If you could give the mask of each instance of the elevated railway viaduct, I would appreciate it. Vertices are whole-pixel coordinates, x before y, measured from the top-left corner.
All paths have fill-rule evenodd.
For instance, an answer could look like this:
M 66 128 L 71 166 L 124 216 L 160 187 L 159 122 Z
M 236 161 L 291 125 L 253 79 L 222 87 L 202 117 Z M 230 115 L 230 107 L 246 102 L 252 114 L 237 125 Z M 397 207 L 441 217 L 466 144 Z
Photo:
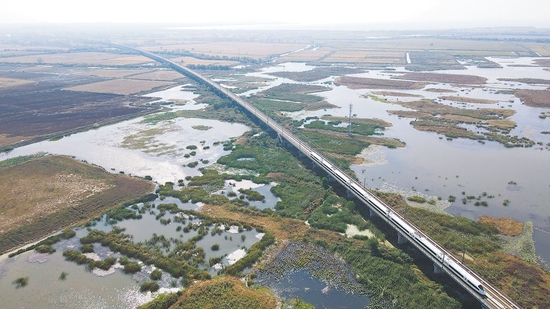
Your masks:
M 296 136 L 250 104 L 243 99 L 217 83 L 198 73 L 181 65 L 152 53 L 120 45 L 109 44 L 113 47 L 139 53 L 144 56 L 157 61 L 186 76 L 201 84 L 206 85 L 219 96 L 230 100 L 241 107 L 258 120 L 277 134 L 280 140 L 294 147 L 337 181 L 366 206 L 371 214 L 379 216 L 398 232 L 398 243 L 410 242 L 433 262 L 434 272 L 447 274 L 452 278 L 480 302 L 482 308 L 509 309 L 522 309 L 515 302 L 457 259 L 448 251 L 428 236 L 418 227 L 397 213 L 371 193 L 362 184 L 346 174 L 327 159 Z M 478 285 L 482 286 L 481 290 Z

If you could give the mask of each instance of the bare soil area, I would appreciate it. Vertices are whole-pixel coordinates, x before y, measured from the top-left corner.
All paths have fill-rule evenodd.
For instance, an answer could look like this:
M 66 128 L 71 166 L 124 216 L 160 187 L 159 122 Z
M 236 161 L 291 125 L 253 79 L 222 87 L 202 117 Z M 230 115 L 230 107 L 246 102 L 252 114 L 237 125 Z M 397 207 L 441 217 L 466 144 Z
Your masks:
M 154 187 L 153 183 L 142 179 L 118 174 L 111 174 L 98 167 L 76 161 L 71 158 L 58 156 L 47 156 L 37 158 L 18 164 L 0 168 L 0 231 L 0 253 L 61 229 L 78 221 L 97 215 L 106 209 L 134 200 L 151 192 Z
M 32 81 L 19 79 L 9 78 L 0 77 L 0 89 L 24 85 L 26 84 L 35 83 Z
M 352 89 L 395 89 L 406 90 L 421 89 L 427 84 L 425 83 L 407 81 L 393 80 L 382 79 L 366 78 L 356 77 L 344 76 L 336 78 L 335 83 L 344 85 Z
M 533 107 L 550 108 L 550 91 L 546 90 L 532 90 L 523 89 L 515 91 L 515 95 L 522 100 L 523 103 L 528 106 Z
M 417 81 L 432 82 L 440 83 L 463 84 L 486 84 L 487 79 L 483 77 L 471 75 L 448 74 L 436 73 L 407 73 L 400 76 L 395 76 L 391 78 Z

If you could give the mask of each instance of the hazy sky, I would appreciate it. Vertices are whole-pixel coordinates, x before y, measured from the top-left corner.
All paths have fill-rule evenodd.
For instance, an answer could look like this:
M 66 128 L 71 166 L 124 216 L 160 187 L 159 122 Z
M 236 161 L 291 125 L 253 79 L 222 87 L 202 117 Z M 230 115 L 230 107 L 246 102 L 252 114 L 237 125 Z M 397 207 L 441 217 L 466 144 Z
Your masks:
M 503 1 L 499 0 L 470 0 L 452 1 L 438 0 L 339 0 L 335 1 L 311 0 L 282 0 L 268 1 L 254 0 L 156 0 L 148 2 L 137 0 L 99 0 L 89 1 L 61 0 L 5 0 L 0 6 L 0 22 L 49 22 L 53 23 L 82 22 L 115 22 L 128 23 L 132 22 L 159 23 L 269 23 L 278 22 L 308 25 L 315 24 L 333 24 L 356 23 L 378 24 L 417 23 L 422 25 L 437 24 L 451 27 L 504 26 L 525 26 L 550 27 L 550 0 Z

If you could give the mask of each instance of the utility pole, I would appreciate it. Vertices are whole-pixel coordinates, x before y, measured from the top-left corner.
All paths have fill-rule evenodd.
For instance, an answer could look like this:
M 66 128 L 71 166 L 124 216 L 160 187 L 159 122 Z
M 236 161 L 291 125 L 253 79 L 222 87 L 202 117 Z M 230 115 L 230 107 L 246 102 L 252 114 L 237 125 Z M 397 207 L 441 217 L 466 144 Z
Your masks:
M 349 109 L 349 117 L 348 134 L 350 136 L 352 136 L 352 128 L 351 130 L 352 126 L 352 105 L 350 102 Z

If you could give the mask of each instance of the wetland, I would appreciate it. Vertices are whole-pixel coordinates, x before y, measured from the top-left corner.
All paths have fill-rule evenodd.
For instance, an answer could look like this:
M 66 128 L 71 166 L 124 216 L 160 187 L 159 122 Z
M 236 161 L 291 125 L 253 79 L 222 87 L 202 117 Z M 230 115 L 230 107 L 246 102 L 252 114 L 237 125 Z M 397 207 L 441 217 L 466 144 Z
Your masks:
M 244 308 L 273 307 L 278 302 L 287 306 L 394 308 L 469 308 L 477 303 L 449 279 L 433 277 L 430 262 L 409 245 L 398 245 L 395 233 L 379 219 L 367 217 L 366 209 L 297 153 L 277 145 L 277 140 L 237 108 L 198 85 L 161 71 L 125 67 L 120 76 L 170 81 L 170 86 L 148 91 L 122 90 L 143 100 L 139 105 L 150 114 L 104 126 L 103 122 L 90 131 L 60 135 L 48 140 L 19 147 L 0 154 L 0 175 L 13 182 L 18 169 L 31 177 L 40 170 L 24 165 L 62 157 L 75 172 L 43 179 L 34 193 L 48 193 L 52 200 L 98 197 L 115 186 L 105 179 L 124 177 L 147 184 L 141 195 L 116 202 L 102 198 L 106 207 L 81 214 L 60 226 L 75 228 L 42 230 L 28 240 L 41 240 L 27 251 L 0 258 L 0 287 L 11 307 L 80 308 L 154 308 L 155 304 L 177 308 L 227 305 Z M 486 57 L 497 69 L 460 63 L 448 54 L 438 53 L 440 73 L 422 72 L 422 67 L 432 66 L 424 53 L 411 53 L 412 73 L 392 59 L 393 66 L 375 68 L 324 66 L 320 58 L 315 64 L 278 61 L 263 67 L 229 68 L 203 71 L 278 121 L 417 224 L 457 256 L 468 257 L 465 261 L 525 307 L 545 306 L 549 273 L 538 266 L 550 260 L 548 233 L 548 151 L 547 106 L 538 104 L 550 73 L 533 65 L 534 59 Z M 11 185 L 18 192 L 2 194 L 4 206 L 25 197 L 25 186 Z M 116 70 L 79 69 L 87 73 L 112 76 Z M 76 164 L 101 169 L 100 176 L 77 169 Z M 87 84 L 88 90 L 99 87 L 90 80 L 80 80 L 72 86 Z M 50 161 L 40 165 L 63 171 Z M 323 59 L 336 59 L 344 54 L 333 53 Z M 35 155 L 44 152 L 71 157 Z M 30 88 L 30 82 L 13 86 Z M 24 156 L 37 156 L 27 162 Z

